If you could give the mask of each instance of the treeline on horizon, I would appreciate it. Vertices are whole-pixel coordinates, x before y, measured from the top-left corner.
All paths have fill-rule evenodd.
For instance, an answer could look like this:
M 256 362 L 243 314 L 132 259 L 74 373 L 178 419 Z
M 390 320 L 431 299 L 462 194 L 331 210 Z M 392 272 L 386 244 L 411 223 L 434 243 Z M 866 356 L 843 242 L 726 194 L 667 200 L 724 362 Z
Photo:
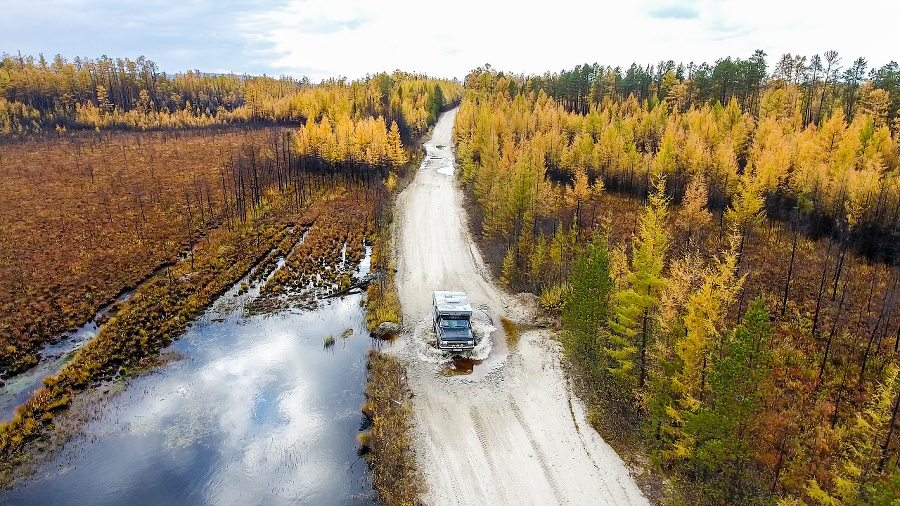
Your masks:
M 671 481 L 663 499 L 674 504 L 891 504 L 900 494 L 900 374 L 900 256 L 900 157 L 891 102 L 895 95 L 866 78 L 851 95 L 850 84 L 836 79 L 785 80 L 766 74 L 749 93 L 720 100 L 720 90 L 705 91 L 685 77 L 659 89 L 650 83 L 648 97 L 620 88 L 599 98 L 587 87 L 564 86 L 565 76 L 516 76 L 481 67 L 469 74 L 455 129 L 461 182 L 475 204 L 471 217 L 486 242 L 486 255 L 504 285 L 541 294 L 542 305 L 561 314 L 563 347 L 586 379 L 591 422 L 607 437 L 628 446 L 636 440 Z M 832 78 L 839 67 L 832 56 Z
M 773 66 L 765 59 L 768 55 L 759 49 L 746 59 L 727 57 L 719 59 L 713 64 L 677 63 L 671 60 L 645 65 L 634 63 L 626 69 L 596 63 L 579 65 L 573 69 L 528 76 L 508 74 L 517 84 L 518 88 L 508 90 L 512 97 L 518 92 L 543 91 L 560 102 L 570 111 L 585 113 L 605 100 L 622 101 L 633 95 L 640 102 L 647 101 L 650 109 L 663 100 L 680 110 L 718 103 L 725 105 L 734 97 L 743 111 L 758 117 L 762 105 L 762 94 L 769 89 L 787 89 L 795 95 L 791 97 L 801 109 L 801 119 L 805 124 L 818 123 L 830 116 L 836 107 L 842 107 L 846 117 L 852 118 L 860 105 L 867 107 L 867 112 L 896 131 L 894 122 L 900 109 L 900 66 L 894 60 L 879 68 L 870 68 L 864 56 L 846 63 L 836 50 L 810 56 L 783 54 Z M 474 70 L 465 78 L 468 84 L 491 68 L 487 65 Z M 505 73 L 493 71 L 501 79 Z
M 195 70 L 173 74 L 162 73 L 156 63 L 142 56 L 134 60 L 103 56 L 97 59 L 77 57 L 70 62 L 59 54 L 50 62 L 42 56 L 12 56 L 4 52 L 0 57 L 0 135 L 29 134 L 77 129 L 114 129 L 153 130 L 247 123 L 280 123 L 297 124 L 345 115 L 357 119 L 380 116 L 389 125 L 396 122 L 405 141 L 420 136 L 444 106 L 459 102 L 462 90 L 461 83 L 398 71 L 373 75 L 351 82 L 344 78 L 327 80 L 315 85 L 305 78 L 210 74 Z

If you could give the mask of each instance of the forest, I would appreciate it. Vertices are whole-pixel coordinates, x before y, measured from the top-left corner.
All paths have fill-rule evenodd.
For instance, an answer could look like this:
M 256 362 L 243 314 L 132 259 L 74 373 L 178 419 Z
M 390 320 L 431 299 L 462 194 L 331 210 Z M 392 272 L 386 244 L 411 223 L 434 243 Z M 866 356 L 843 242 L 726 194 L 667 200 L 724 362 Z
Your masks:
M 868 70 L 862 57 L 843 70 L 837 52 L 820 57 L 782 56 L 772 71 L 759 51 L 746 60 L 726 58 L 709 65 L 663 63 L 626 70 L 593 65 L 541 76 L 510 75 L 486 66 L 471 71 L 454 129 L 462 184 L 473 205 L 470 219 L 500 280 L 512 290 L 537 292 L 544 307 L 560 316 L 564 350 L 578 371 L 588 400 L 592 424 L 619 449 L 638 447 L 669 480 L 662 499 L 673 504 L 891 504 L 900 493 L 900 425 L 900 312 L 897 289 L 900 284 L 900 171 L 897 64 Z
M 0 135 L 92 129 L 137 130 L 157 130 L 255 123 L 303 125 L 309 120 L 320 121 L 324 117 L 383 117 L 388 126 L 395 121 L 406 141 L 422 135 L 444 105 L 458 102 L 462 89 L 459 83 L 397 71 L 392 74 L 382 73 L 351 82 L 344 78 L 328 80 L 318 85 L 285 76 L 277 79 L 265 76 L 207 74 L 197 70 L 169 75 L 160 71 L 155 63 L 143 57 L 135 60 L 103 57 L 95 59 L 77 57 L 71 62 L 58 54 L 51 63 L 42 56 L 13 57 L 5 53 L 0 56 Z
M 183 258 L 214 229 L 247 221 L 262 222 L 258 210 L 275 190 L 298 211 L 314 201 L 315 193 L 337 180 L 356 181 L 368 189 L 395 175 L 410 160 L 407 152 L 444 106 L 460 101 L 462 86 L 458 83 L 402 73 L 382 74 L 349 83 L 337 80 L 314 85 L 295 80 L 207 75 L 197 72 L 168 77 L 147 60 L 76 59 L 72 64 L 58 56 L 54 62 L 5 56 L 0 64 L 0 112 L 0 160 L 5 179 L 0 192 L 5 205 L 0 212 L 0 232 L 18 239 L 0 244 L 0 369 L 5 378 L 35 364 L 40 346 L 90 319 L 98 309 L 160 268 Z
M 608 98 L 619 102 L 633 95 L 638 102 L 647 100 L 651 108 L 661 101 L 676 103 L 682 112 L 691 106 L 726 104 L 733 98 L 737 100 L 742 110 L 759 117 L 762 94 L 769 89 L 790 89 L 792 106 L 800 105 L 802 121 L 818 123 L 838 106 L 844 108 L 845 116 L 852 117 L 858 106 L 866 107 L 870 116 L 893 122 L 900 108 L 900 66 L 893 61 L 879 68 L 870 68 L 866 59 L 860 56 L 844 67 L 841 56 L 834 50 L 811 56 L 784 54 L 770 67 L 763 51 L 758 50 L 746 59 L 728 57 L 717 60 L 714 64 L 677 63 L 671 60 L 644 66 L 634 63 L 627 69 L 596 64 L 584 64 L 569 70 L 537 76 L 515 76 L 515 85 L 525 92 L 542 90 L 570 111 L 585 113 Z M 479 86 L 489 85 L 490 74 L 503 78 L 503 72 L 490 72 L 490 65 L 473 70 L 467 77 L 467 83 L 473 83 L 486 71 L 485 80 Z M 510 95 L 515 96 L 516 89 L 510 88 Z

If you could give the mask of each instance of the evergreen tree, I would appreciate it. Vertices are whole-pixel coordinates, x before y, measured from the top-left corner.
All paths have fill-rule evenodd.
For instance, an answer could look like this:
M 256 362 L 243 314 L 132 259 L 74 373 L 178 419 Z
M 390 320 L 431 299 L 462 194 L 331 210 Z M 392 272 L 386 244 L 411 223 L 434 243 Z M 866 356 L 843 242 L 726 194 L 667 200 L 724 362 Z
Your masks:
M 609 317 L 609 305 L 613 284 L 610 274 L 609 256 L 603 237 L 599 234 L 595 234 L 593 239 L 575 261 L 568 279 L 571 290 L 563 306 L 562 317 L 563 325 L 567 332 L 566 336 L 567 352 L 579 357 L 595 371 L 599 370 L 604 357 L 601 356 L 598 338 Z
M 647 376 L 648 361 L 647 351 L 653 342 L 658 321 L 660 295 L 667 282 L 662 275 L 665 256 L 668 248 L 668 240 L 665 224 L 668 202 L 664 193 L 665 179 L 660 177 L 655 180 L 654 190 L 641 216 L 640 233 L 634 240 L 634 249 L 628 281 L 629 288 L 617 294 L 614 315 L 610 322 L 611 330 L 609 355 L 615 360 L 610 372 L 629 384 L 636 382 L 639 389 L 643 389 Z M 637 363 L 638 369 L 637 378 L 632 371 Z
M 695 412 L 680 410 L 683 421 L 682 438 L 677 444 L 682 445 L 693 469 L 708 478 L 707 493 L 727 503 L 739 504 L 747 500 L 743 484 L 747 482 L 748 464 L 752 458 L 748 436 L 755 430 L 758 417 L 763 407 L 763 398 L 758 386 L 767 373 L 770 356 L 769 347 L 774 331 L 769 321 L 770 312 L 761 296 L 752 302 L 741 325 L 725 335 L 720 354 L 712 358 L 712 371 L 709 379 L 712 395 L 711 402 Z
M 397 168 L 401 167 L 409 161 L 405 150 L 403 146 L 398 126 L 395 120 L 391 125 L 390 131 L 388 135 L 388 157 L 390 161 L 390 165 Z
M 744 280 L 736 277 L 737 261 L 736 238 L 732 238 L 731 247 L 706 275 L 703 284 L 689 298 L 686 307 L 687 313 L 684 320 L 686 331 L 685 335 L 676 345 L 676 353 L 681 360 L 681 372 L 675 377 L 675 382 L 682 397 L 681 406 L 689 410 L 695 409 L 703 399 L 705 392 L 707 371 L 712 347 L 724 328 L 724 315 L 733 302 Z

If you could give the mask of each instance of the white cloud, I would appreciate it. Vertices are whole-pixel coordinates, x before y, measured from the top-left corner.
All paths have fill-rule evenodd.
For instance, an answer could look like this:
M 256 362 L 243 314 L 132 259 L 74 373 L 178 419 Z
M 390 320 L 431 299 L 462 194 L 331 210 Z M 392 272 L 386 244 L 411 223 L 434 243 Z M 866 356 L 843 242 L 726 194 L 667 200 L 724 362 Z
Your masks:
M 487 0 L 462 0 L 441 4 L 409 0 L 237 0 L 229 2 L 168 0 L 136 2 L 105 0 L 14 0 L 3 8 L 10 19 L 17 19 L 0 36 L 0 51 L 91 56 L 133 57 L 144 54 L 169 72 L 191 69 L 258 74 L 308 76 L 315 80 L 331 76 L 359 77 L 366 74 L 399 69 L 449 77 L 464 77 L 470 69 L 489 62 L 496 68 L 515 72 L 542 73 L 595 62 L 626 67 L 633 62 L 644 64 L 663 60 L 711 62 L 726 56 L 746 58 L 759 48 L 768 53 L 770 66 L 784 52 L 807 55 L 837 49 L 845 64 L 862 55 L 875 67 L 900 57 L 895 51 L 894 28 L 900 15 L 900 3 L 881 0 L 857 0 L 850 6 L 803 0 L 639 0 L 635 2 L 566 0 L 517 4 Z
M 770 65 L 783 52 L 810 54 L 836 49 L 849 61 L 863 54 L 873 65 L 882 65 L 894 57 L 888 37 L 898 10 L 894 3 L 860 0 L 850 9 L 838 10 L 822 3 L 775 0 L 682 0 L 674 3 L 655 0 L 633 3 L 560 0 L 550 3 L 517 5 L 479 0 L 462 0 L 437 7 L 430 3 L 405 0 L 323 2 L 294 0 L 284 7 L 257 14 L 240 27 L 272 47 L 258 56 L 280 72 L 309 75 L 313 80 L 337 74 L 354 78 L 370 73 L 398 69 L 427 72 L 432 75 L 463 77 L 470 69 L 488 62 L 494 67 L 515 72 L 538 73 L 561 70 L 584 62 L 628 66 L 631 62 L 652 63 L 661 60 L 711 62 L 726 56 L 746 58 L 757 48 L 768 52 Z M 308 30 L 309 26 L 335 28 L 331 30 Z M 353 20 L 366 21 L 350 27 Z

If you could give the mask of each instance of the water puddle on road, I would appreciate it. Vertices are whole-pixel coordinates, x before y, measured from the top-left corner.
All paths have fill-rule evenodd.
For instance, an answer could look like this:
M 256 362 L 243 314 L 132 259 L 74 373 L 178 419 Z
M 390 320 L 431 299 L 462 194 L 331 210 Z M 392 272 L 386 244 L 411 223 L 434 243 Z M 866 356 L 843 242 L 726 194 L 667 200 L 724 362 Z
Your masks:
M 500 319 L 506 338 L 507 345 L 511 349 L 516 347 L 518 343 L 520 335 L 520 326 L 514 322 L 502 316 Z
M 493 325 L 489 316 L 483 310 L 477 310 L 472 319 L 472 328 L 480 338 L 477 345 L 473 350 L 456 353 L 440 350 L 436 347 L 436 337 L 430 318 L 423 319 L 416 324 L 408 346 L 402 353 L 410 360 L 430 364 L 434 367 L 436 372 L 444 376 L 468 376 L 474 379 L 482 377 L 502 363 L 505 357 L 505 346 L 497 352 L 498 339 L 502 342 L 505 338 L 504 330 Z
M 454 156 L 452 150 L 449 146 L 439 145 L 435 145 L 433 141 L 427 141 L 424 145 L 426 152 L 426 156 L 421 163 L 420 169 L 435 169 L 438 173 L 449 176 L 453 176 L 455 171 Z
M 480 365 L 485 361 L 458 356 L 452 357 L 451 362 L 442 369 L 442 373 L 446 375 L 469 375 L 473 373 L 475 369 L 475 367 Z
M 258 292 L 258 287 L 241 294 L 240 283 L 222 296 L 168 351 L 182 357 L 159 371 L 133 379 L 124 391 L 105 402 L 101 419 L 89 423 L 84 433 L 69 444 L 31 480 L 0 496 L 0 503 L 21 504 L 326 504 L 375 504 L 365 460 L 358 455 L 357 437 L 365 420 L 360 412 L 366 380 L 366 353 L 372 345 L 360 305 L 361 293 L 319 302 L 315 310 L 293 309 L 271 314 L 253 314 L 245 311 Z M 334 345 L 323 346 L 329 336 Z M 368 257 L 360 268 L 368 268 Z

